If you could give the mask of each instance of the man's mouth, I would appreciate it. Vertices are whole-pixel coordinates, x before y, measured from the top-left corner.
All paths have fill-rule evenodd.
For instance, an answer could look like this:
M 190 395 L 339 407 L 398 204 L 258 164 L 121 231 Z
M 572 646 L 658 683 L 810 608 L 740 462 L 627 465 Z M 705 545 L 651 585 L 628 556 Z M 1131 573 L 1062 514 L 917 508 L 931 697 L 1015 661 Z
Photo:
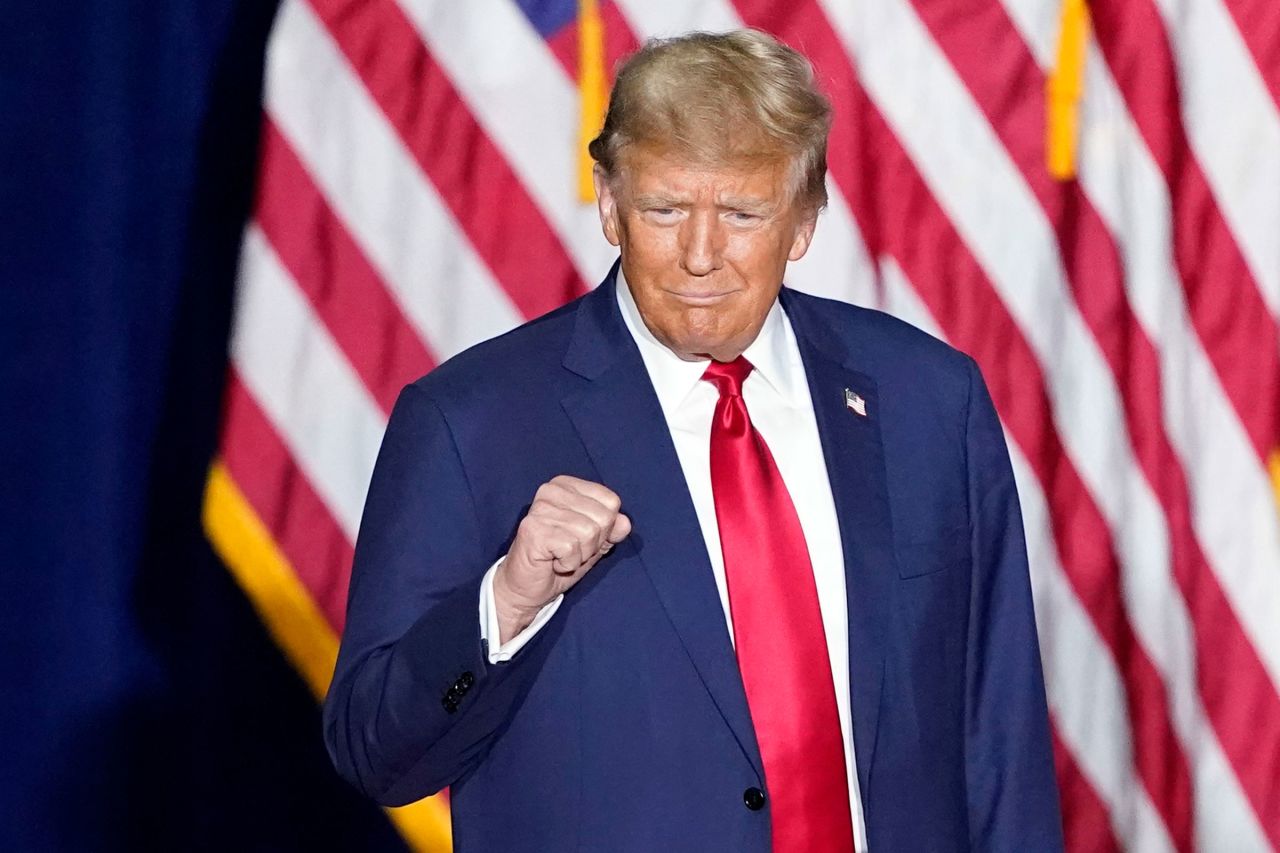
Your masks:
M 712 305 L 725 300 L 736 291 L 694 290 L 686 291 L 669 291 L 670 295 L 679 301 L 687 304 L 701 306 Z

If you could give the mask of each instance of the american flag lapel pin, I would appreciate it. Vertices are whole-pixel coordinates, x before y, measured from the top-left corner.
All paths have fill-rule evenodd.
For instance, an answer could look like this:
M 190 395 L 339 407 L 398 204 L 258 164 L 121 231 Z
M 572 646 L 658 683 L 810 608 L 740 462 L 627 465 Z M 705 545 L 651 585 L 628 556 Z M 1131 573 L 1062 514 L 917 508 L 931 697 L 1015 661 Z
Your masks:
M 846 388 L 844 392 L 845 407 L 860 417 L 867 417 L 866 402 L 862 396 Z

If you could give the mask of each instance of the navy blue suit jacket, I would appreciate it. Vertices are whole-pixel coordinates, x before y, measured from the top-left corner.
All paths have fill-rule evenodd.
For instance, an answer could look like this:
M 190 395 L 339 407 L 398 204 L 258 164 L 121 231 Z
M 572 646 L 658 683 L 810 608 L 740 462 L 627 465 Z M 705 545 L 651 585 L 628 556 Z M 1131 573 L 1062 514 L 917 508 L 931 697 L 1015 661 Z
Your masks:
M 558 853 L 764 853 L 770 849 L 769 810 L 745 807 L 744 789 L 768 787 L 706 549 L 670 435 L 638 350 L 622 322 L 611 275 L 596 291 L 551 314 L 465 352 L 405 389 L 394 409 L 374 473 L 357 545 L 345 634 L 324 714 L 326 743 L 340 773 L 381 804 L 405 804 L 451 785 L 456 851 Z M 802 352 L 840 524 L 847 574 L 851 699 L 857 770 L 872 851 L 1057 851 L 1063 844 L 1019 506 L 1001 427 L 974 361 L 888 315 L 783 289 L 780 296 Z M 510 663 L 489 665 L 476 609 L 481 576 L 507 549 L 537 487 L 562 472 L 602 483 L 618 493 L 635 531 L 568 593 L 560 611 Z M 846 387 L 866 399 L 866 418 L 845 408 Z

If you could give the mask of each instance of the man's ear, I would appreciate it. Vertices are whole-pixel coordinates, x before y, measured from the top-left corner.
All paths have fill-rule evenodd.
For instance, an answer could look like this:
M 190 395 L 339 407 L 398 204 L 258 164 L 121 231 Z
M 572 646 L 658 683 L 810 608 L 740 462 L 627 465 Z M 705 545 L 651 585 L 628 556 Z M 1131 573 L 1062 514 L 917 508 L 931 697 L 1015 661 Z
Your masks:
M 604 235 L 610 244 L 616 247 L 620 245 L 620 227 L 616 199 L 607 177 L 601 165 L 597 163 L 593 169 L 593 180 L 597 201 L 598 210 Z
M 788 256 L 789 261 L 799 261 L 806 254 L 811 243 L 815 232 L 817 219 L 817 212 L 807 213 L 798 225 Z

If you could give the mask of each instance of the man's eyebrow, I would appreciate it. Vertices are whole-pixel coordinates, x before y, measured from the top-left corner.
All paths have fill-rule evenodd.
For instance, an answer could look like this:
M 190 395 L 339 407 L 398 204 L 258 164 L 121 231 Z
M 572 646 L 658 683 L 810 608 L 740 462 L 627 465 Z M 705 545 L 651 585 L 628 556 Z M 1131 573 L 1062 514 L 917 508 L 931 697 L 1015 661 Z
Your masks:
M 752 197 L 725 196 L 718 199 L 717 204 L 719 208 L 756 213 L 767 213 L 773 210 L 774 206 L 769 200 Z
M 635 207 L 654 208 L 673 208 L 681 205 L 687 203 L 673 196 L 660 193 L 646 193 L 633 196 L 632 203 Z

